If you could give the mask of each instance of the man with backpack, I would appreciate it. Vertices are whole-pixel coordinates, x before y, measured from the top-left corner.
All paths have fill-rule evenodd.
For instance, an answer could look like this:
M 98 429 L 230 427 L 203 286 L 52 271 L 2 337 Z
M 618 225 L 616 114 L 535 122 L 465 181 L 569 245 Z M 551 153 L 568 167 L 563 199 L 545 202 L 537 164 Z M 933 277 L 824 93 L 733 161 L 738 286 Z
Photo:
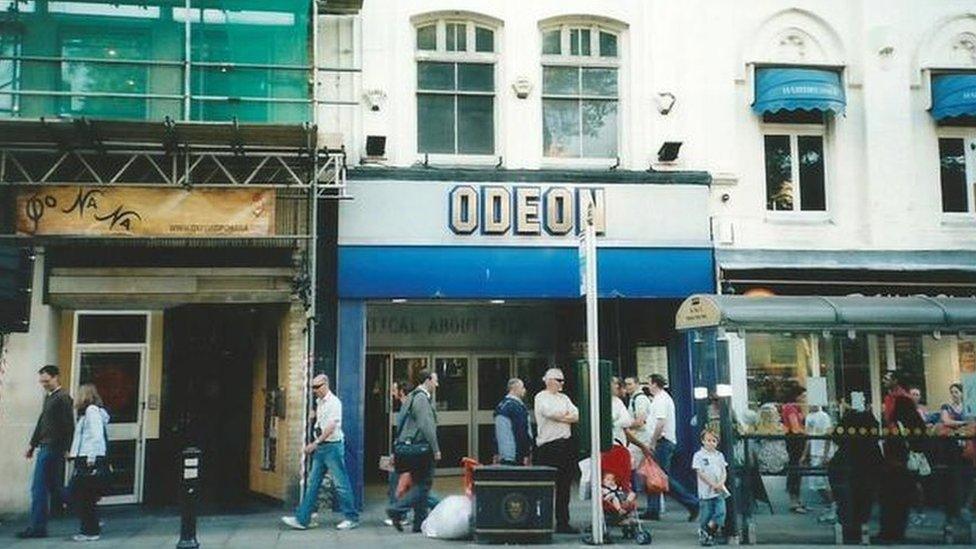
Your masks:
M 437 438 L 437 422 L 436 411 L 433 401 L 434 392 L 438 386 L 438 373 L 428 370 L 422 370 L 419 374 L 418 386 L 412 391 L 403 404 L 398 421 L 397 438 L 394 445 L 394 466 L 398 472 L 410 474 L 411 488 L 387 509 L 387 514 L 396 529 L 402 531 L 402 521 L 408 510 L 413 509 L 413 532 L 420 532 L 422 524 L 428 513 L 428 496 L 431 488 L 436 461 L 440 460 L 441 456 Z

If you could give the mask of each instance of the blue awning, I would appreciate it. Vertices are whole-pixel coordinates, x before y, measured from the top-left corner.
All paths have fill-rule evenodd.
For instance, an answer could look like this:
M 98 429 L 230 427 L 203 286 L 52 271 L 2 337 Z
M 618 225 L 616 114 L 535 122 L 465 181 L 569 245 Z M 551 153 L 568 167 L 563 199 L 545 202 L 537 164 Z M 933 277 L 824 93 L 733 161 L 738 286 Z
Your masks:
M 782 111 L 819 111 L 843 114 L 846 106 L 846 99 L 839 73 L 831 70 L 804 68 L 758 68 L 755 74 L 755 100 L 752 106 L 755 113 L 760 115 Z
M 932 116 L 937 120 L 962 116 L 976 116 L 976 73 L 968 74 L 954 74 L 934 75 L 932 82 Z

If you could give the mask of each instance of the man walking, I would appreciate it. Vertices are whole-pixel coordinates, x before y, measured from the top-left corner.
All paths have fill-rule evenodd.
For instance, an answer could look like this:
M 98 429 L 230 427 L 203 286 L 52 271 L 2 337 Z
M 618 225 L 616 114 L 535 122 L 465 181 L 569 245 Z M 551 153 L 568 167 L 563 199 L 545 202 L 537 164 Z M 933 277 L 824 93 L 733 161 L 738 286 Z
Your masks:
M 628 409 L 633 419 L 633 423 L 626 433 L 635 473 L 632 480 L 635 487 L 644 492 L 643 483 L 639 481 L 636 471 L 647 456 L 653 457 L 652 442 L 653 429 L 648 419 L 651 413 L 651 400 L 644 392 L 637 377 L 632 376 L 625 378 L 624 387 L 629 397 Z M 648 503 L 653 498 L 658 498 L 659 494 L 647 494 Z
M 420 532 L 422 524 L 428 513 L 428 501 L 436 461 L 441 459 L 437 436 L 437 422 L 436 413 L 433 403 L 433 394 L 439 384 L 437 372 L 422 370 L 419 375 L 419 384 L 410 394 L 400 413 L 398 434 L 396 444 L 429 444 L 430 455 L 421 457 L 408 472 L 412 478 L 412 486 L 403 496 L 395 501 L 387 510 L 387 514 L 396 529 L 402 531 L 402 521 L 408 510 L 413 509 L 413 532 Z
M 557 469 L 555 513 L 558 533 L 579 533 L 579 530 L 571 526 L 569 520 L 569 508 L 570 490 L 577 468 L 575 456 L 575 449 L 571 443 L 571 425 L 579 422 L 579 410 L 562 391 L 565 381 L 562 370 L 555 368 L 549 368 L 543 377 L 546 387 L 534 397 L 534 411 L 538 430 L 535 464 L 551 466 Z
M 650 447 L 658 464 L 669 477 L 669 491 L 672 496 L 689 511 L 689 521 L 697 520 L 699 506 L 697 498 L 682 485 L 671 473 L 671 464 L 676 448 L 676 434 L 675 405 L 670 395 L 665 391 L 666 381 L 660 374 L 651 374 L 650 379 L 650 390 L 653 398 L 649 415 L 652 431 Z M 650 520 L 659 520 L 660 514 L 660 498 L 651 496 L 648 501 L 648 509 L 644 517 Z
M 507 383 L 508 393 L 496 407 L 494 416 L 497 451 L 501 465 L 529 465 L 531 445 L 531 430 L 528 419 L 528 410 L 523 401 L 526 391 L 523 381 L 518 378 L 512 378 Z
M 358 526 L 359 517 L 346 471 L 344 437 L 341 426 L 342 416 L 342 405 L 338 397 L 330 391 L 328 375 L 319 374 L 312 381 L 313 392 L 316 397 L 315 414 L 315 438 L 304 448 L 304 452 L 312 457 L 312 466 L 304 496 L 295 516 L 282 517 L 282 522 L 295 529 L 303 530 L 308 528 L 313 510 L 318 502 L 318 496 L 326 470 L 331 473 L 335 481 L 335 487 L 341 510 L 346 518 L 337 525 L 338 530 L 349 530 Z
M 57 496 L 63 486 L 58 473 L 63 470 L 64 456 L 71 445 L 74 428 L 73 400 L 61 387 L 58 366 L 46 365 L 38 371 L 38 381 L 46 393 L 39 418 L 25 454 L 26 459 L 36 458 L 31 487 L 31 505 L 29 515 L 29 526 L 16 535 L 20 538 L 42 538 L 47 536 L 47 524 L 49 516 L 49 498 Z

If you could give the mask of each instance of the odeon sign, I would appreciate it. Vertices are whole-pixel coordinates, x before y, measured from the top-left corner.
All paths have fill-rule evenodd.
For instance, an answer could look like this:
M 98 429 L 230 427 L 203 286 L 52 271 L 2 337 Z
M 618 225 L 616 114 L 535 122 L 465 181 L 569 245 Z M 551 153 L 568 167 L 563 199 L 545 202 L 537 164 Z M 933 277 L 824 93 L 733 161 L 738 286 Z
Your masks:
M 460 235 L 469 235 L 477 232 L 488 235 L 564 235 L 580 233 L 585 225 L 588 213 L 592 210 L 597 234 L 604 234 L 606 227 L 606 208 L 604 188 L 583 188 L 549 187 L 545 189 L 533 186 L 482 186 L 478 188 L 466 184 L 452 188 L 449 198 L 449 224 L 452 231 Z

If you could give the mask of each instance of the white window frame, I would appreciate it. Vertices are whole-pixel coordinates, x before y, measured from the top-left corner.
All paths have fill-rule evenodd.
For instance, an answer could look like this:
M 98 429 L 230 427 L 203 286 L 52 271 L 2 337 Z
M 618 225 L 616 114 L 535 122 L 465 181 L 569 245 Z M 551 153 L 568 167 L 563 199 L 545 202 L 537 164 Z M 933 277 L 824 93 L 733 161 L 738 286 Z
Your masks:
M 80 385 L 81 369 L 81 357 L 86 352 L 104 352 L 137 353 L 141 356 L 140 369 L 140 380 L 137 392 L 137 417 L 134 423 L 110 423 L 107 427 L 108 443 L 117 440 L 134 440 L 136 445 L 135 451 L 133 493 L 102 497 L 98 505 L 130 504 L 142 502 L 145 482 L 146 438 L 145 430 L 146 416 L 146 399 L 149 392 L 149 366 L 151 359 L 151 340 L 154 327 L 152 321 L 152 310 L 82 310 L 73 311 L 72 342 L 72 356 L 70 382 L 70 391 L 75 395 Z M 79 343 L 80 320 L 86 316 L 105 316 L 107 315 L 125 315 L 145 317 L 145 334 L 142 342 L 117 343 Z M 66 471 L 66 476 L 70 478 L 73 468 Z
M 415 98 L 414 103 L 415 124 L 413 134 L 413 151 L 421 162 L 427 160 L 432 163 L 441 164 L 494 165 L 503 154 L 500 127 L 498 82 L 500 81 L 498 56 L 500 26 L 476 18 L 466 17 L 440 17 L 415 20 L 412 27 L 412 41 L 415 53 L 414 74 L 415 97 L 421 94 L 448 95 L 455 97 L 469 95 L 493 98 L 493 135 L 494 151 L 488 154 L 442 153 L 425 153 L 419 151 L 419 105 Z M 420 62 L 439 62 L 455 64 L 455 78 L 458 64 L 464 63 L 483 64 L 491 64 L 493 68 L 494 88 L 492 92 L 452 91 L 422 91 L 416 87 L 418 67 Z M 466 51 L 447 51 L 447 28 L 449 24 L 466 24 Z M 422 50 L 418 48 L 417 33 L 419 29 L 435 24 L 436 50 Z M 493 32 L 493 52 L 476 52 L 476 28 L 483 28 Z M 457 122 L 458 111 L 455 98 L 455 124 L 454 146 L 457 151 L 459 130 Z
M 546 156 L 544 137 L 540 140 L 542 147 L 541 154 L 543 167 L 563 167 L 567 165 L 593 167 L 606 167 L 614 164 L 622 156 L 624 117 L 622 92 L 624 88 L 622 58 L 623 30 L 590 21 L 568 21 L 540 27 L 540 60 L 538 79 L 540 86 L 540 132 L 544 133 L 544 100 L 549 99 L 575 99 L 579 104 L 578 108 L 582 110 L 582 101 L 589 98 L 609 101 L 608 97 L 585 96 L 581 90 L 577 96 L 557 95 L 547 95 L 544 91 L 544 67 L 597 68 L 613 69 L 617 71 L 617 128 L 616 155 L 612 157 L 590 157 L 582 156 L 582 113 L 580 113 L 580 138 L 581 156 L 564 158 Z M 590 43 L 591 51 L 589 55 L 570 55 L 571 31 L 578 29 L 589 29 L 591 34 Z M 599 32 L 604 32 L 616 36 L 617 52 L 615 57 L 600 57 L 599 52 Z M 560 31 L 560 54 L 542 54 L 545 34 L 556 30 Z
M 938 160 L 936 164 L 936 192 L 938 197 L 937 206 L 945 224 L 960 224 L 967 225 L 976 224 L 976 149 L 976 128 L 968 127 L 941 127 L 937 133 L 936 140 L 936 154 Z M 937 142 L 942 139 L 963 139 L 964 156 L 966 165 L 965 174 L 967 186 L 967 212 L 945 212 L 942 208 L 941 155 Z
M 830 220 L 831 202 L 831 196 L 828 129 L 827 124 L 762 123 L 761 127 L 762 143 L 761 149 L 763 170 L 762 175 L 763 201 L 763 207 L 767 220 L 782 221 L 821 222 Z M 793 210 L 770 210 L 767 205 L 768 201 L 767 175 L 765 169 L 766 160 L 765 142 L 766 136 L 789 136 L 791 153 L 791 177 L 795 184 Z M 801 200 L 801 184 L 799 166 L 798 138 L 802 136 L 818 136 L 822 139 L 824 175 L 824 192 L 825 206 L 824 210 L 803 210 Z

